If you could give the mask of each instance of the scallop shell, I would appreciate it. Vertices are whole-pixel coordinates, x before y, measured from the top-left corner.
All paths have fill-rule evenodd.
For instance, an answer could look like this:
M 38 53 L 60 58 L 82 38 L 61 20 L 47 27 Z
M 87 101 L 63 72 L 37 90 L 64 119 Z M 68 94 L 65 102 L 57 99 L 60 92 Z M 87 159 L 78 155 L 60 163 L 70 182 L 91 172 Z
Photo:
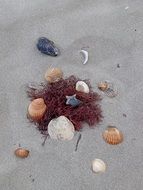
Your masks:
M 98 84 L 98 88 L 102 91 L 103 91 L 105 95 L 111 98 L 112 98 L 118 95 L 118 93 L 117 89 L 112 83 L 108 81 L 103 81 L 105 82 L 101 82 Z
M 83 81 L 78 81 L 76 84 L 76 90 L 81 92 L 88 93 L 89 93 L 89 88 L 87 84 Z
M 51 120 L 48 126 L 48 131 L 49 135 L 52 139 L 65 140 L 71 140 L 73 138 L 74 134 L 75 131 L 74 126 L 70 120 L 64 116 L 60 116 L 60 117 Z
M 30 103 L 30 104 L 28 108 L 28 114 L 31 119 L 36 120 L 36 121 L 41 119 L 43 116 L 45 112 L 47 107 L 45 103 L 44 102 L 43 98 L 39 98 L 34 100 Z
M 61 78 L 62 80 L 63 74 L 63 73 L 61 69 L 57 68 L 51 68 L 47 70 L 45 74 L 45 78 L 49 83 L 53 83 L 59 81 Z
M 19 148 L 15 150 L 15 154 L 17 157 L 24 158 L 28 157 L 29 153 L 29 150 L 23 149 L 24 148 Z
M 92 161 L 92 171 L 96 173 L 101 173 L 105 172 L 106 168 L 106 165 L 103 160 L 99 159 L 96 159 Z
M 123 140 L 123 135 L 121 131 L 120 131 L 115 127 L 109 126 L 103 133 L 103 139 L 109 144 L 115 145 L 121 143 Z

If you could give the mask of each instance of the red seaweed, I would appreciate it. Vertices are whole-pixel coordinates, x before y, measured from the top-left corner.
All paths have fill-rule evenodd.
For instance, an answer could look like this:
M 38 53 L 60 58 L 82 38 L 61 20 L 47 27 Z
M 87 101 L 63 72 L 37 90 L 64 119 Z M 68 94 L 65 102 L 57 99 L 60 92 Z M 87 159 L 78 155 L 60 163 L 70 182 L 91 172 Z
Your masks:
M 32 100 L 33 100 L 37 98 L 43 98 L 47 107 L 46 113 L 45 114 L 41 120 L 35 123 L 38 128 L 43 134 L 47 132 L 47 128 L 50 121 L 54 118 L 56 118 L 62 115 L 66 116 L 74 125 L 76 130 L 80 131 L 78 130 L 82 129 L 82 122 L 84 122 L 88 123 L 90 127 L 93 126 L 93 127 L 101 121 L 103 117 L 102 116 L 102 112 L 99 103 L 101 100 L 101 98 L 97 93 L 92 91 L 92 88 L 89 81 L 88 80 L 84 80 L 88 85 L 90 89 L 90 93 L 85 93 L 76 91 L 75 87 L 77 81 L 82 80 L 74 76 L 71 76 L 67 78 L 54 83 L 48 84 L 50 83 L 42 84 L 40 85 L 39 89 L 31 88 L 29 87 L 27 91 L 28 97 Z M 73 95 L 76 94 L 76 97 L 82 102 L 79 106 L 75 107 L 69 106 L 71 105 L 66 105 L 66 96 L 71 96 Z M 31 121 L 34 122 L 36 121 Z

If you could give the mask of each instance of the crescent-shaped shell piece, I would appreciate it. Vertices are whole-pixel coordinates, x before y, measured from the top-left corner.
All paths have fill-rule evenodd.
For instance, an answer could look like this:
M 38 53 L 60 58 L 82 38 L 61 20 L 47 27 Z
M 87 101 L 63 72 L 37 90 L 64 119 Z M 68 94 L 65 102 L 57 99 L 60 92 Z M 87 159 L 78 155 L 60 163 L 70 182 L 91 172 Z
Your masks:
M 86 64 L 88 61 L 88 56 L 89 58 L 88 53 L 86 50 L 81 50 L 80 53 L 84 56 L 84 60 L 83 64 Z

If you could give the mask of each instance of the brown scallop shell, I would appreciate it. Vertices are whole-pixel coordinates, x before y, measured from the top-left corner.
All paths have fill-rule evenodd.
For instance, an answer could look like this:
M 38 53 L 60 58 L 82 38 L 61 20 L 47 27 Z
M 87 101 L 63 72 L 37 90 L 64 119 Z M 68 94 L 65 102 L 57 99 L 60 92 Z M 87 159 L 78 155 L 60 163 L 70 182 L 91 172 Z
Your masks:
M 63 73 L 61 69 L 57 68 L 51 68 L 47 70 L 45 74 L 45 78 L 49 83 L 53 83 L 58 81 L 63 77 Z
M 29 150 L 23 149 L 24 148 L 19 148 L 15 150 L 15 154 L 17 157 L 24 158 L 28 157 L 29 153 Z
M 36 121 L 40 120 L 40 118 L 41 120 L 45 112 L 47 107 L 45 103 L 44 102 L 43 98 L 39 98 L 34 100 L 30 103 L 30 104 L 28 108 L 28 116 L 32 119 Z
M 103 139 L 109 144 L 115 145 L 121 143 L 123 140 L 123 136 L 122 132 L 117 129 L 117 128 L 113 126 L 109 126 L 103 133 Z

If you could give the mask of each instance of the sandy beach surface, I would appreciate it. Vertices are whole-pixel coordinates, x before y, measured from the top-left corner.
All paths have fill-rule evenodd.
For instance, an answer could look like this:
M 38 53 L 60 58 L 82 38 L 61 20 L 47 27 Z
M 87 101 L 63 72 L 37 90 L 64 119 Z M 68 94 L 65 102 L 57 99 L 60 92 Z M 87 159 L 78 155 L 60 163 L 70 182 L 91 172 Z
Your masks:
M 0 190 L 143 190 L 143 184 L 143 82 L 142 78 L 143 74 L 143 0 L 138 0 L 61 0 L 36 0 L 32 1 L 22 0 L 6 0 L 4 1 L 0 0 Z M 93 129 L 90 129 L 87 124 L 81 133 L 82 135 L 77 152 L 75 149 L 78 133 L 76 133 L 73 139 L 67 142 L 63 142 L 47 139 L 45 146 L 42 146 L 43 138 L 39 131 L 35 129 L 34 125 L 30 124 L 26 118 L 27 108 L 29 102 L 25 90 L 25 86 L 30 82 L 35 82 L 39 83 L 44 81 L 44 74 L 49 66 L 60 67 L 63 71 L 65 77 L 73 74 L 85 79 L 90 79 L 93 89 L 99 93 L 103 99 L 101 103 L 104 117 L 103 122 Z M 61 55 L 57 57 L 52 57 L 41 54 L 36 48 L 37 37 L 45 36 L 54 41 L 61 51 Z M 102 137 L 102 133 L 108 125 L 113 125 L 120 129 L 124 135 L 124 140 L 121 144 L 114 146 L 105 143 Z M 111 99 L 100 92 L 97 87 L 97 83 L 103 80 L 108 80 L 113 82 L 118 89 L 118 96 Z M 98 174 L 91 173 L 91 161 L 96 158 L 101 158 L 107 165 L 106 173 Z M 24 160 L 16 158 L 13 151 L 20 145 L 30 150 L 30 156 Z M 89 62 L 85 65 L 82 64 L 83 60 L 79 52 L 83 48 L 89 52 Z

